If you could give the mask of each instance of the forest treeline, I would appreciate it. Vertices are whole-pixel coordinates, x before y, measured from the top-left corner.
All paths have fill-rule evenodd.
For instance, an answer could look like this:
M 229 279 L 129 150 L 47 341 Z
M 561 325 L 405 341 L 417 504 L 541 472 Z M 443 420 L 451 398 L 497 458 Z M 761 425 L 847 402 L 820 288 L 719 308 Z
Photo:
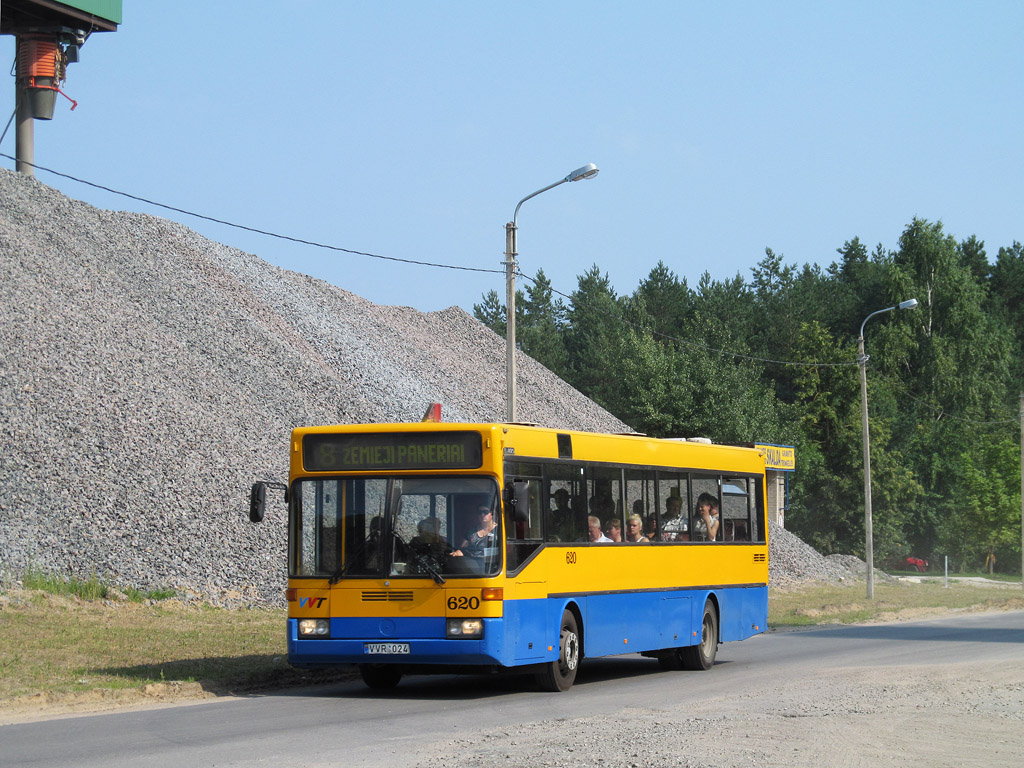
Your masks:
M 1024 382 L 1024 250 L 1019 242 L 1000 248 L 993 261 L 975 236 L 959 242 L 938 223 L 915 218 L 902 232 L 895 250 L 867 248 L 856 238 L 844 244 L 829 267 L 789 265 L 769 248 L 747 278 L 713 280 L 706 271 L 693 288 L 660 261 L 631 294 L 618 294 L 597 264 L 581 275 L 571 296 L 557 292 L 541 270 L 517 294 L 517 340 L 519 347 L 640 432 L 656 436 L 708 436 L 717 442 L 794 444 L 797 460 L 785 525 L 822 552 L 864 554 L 863 437 L 856 337 L 869 314 L 916 297 L 919 307 L 879 314 L 865 326 L 870 420 L 874 546 L 876 563 L 885 568 L 913 555 L 939 564 L 945 555 L 956 570 L 981 570 L 992 555 L 998 571 L 1021 572 L 1021 470 L 1019 400 Z M 492 290 L 473 308 L 477 318 L 504 336 L 506 309 Z

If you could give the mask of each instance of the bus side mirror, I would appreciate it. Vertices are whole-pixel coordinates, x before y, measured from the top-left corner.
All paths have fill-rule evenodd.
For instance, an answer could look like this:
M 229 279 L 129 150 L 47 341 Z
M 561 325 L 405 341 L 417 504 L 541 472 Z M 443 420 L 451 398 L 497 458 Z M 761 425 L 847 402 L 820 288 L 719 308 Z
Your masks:
M 514 522 L 529 524 L 530 518 L 530 489 L 528 481 L 513 481 L 512 486 L 512 496 L 511 501 L 513 508 L 512 515 Z
M 250 510 L 249 515 L 251 522 L 258 523 L 263 521 L 266 503 L 266 495 L 267 485 L 263 482 L 257 482 L 252 485 L 250 496 Z

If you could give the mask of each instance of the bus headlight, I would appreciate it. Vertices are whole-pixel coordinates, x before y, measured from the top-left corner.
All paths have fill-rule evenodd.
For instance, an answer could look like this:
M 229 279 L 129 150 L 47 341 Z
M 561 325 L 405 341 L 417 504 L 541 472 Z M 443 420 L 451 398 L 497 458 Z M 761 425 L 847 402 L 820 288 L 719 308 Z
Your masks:
M 480 619 L 448 619 L 446 634 L 448 638 L 470 638 L 477 639 L 483 636 L 483 621 Z
M 325 619 L 301 619 L 298 624 L 298 633 L 300 637 L 317 637 L 321 638 L 328 637 L 330 633 L 330 627 L 329 620 Z

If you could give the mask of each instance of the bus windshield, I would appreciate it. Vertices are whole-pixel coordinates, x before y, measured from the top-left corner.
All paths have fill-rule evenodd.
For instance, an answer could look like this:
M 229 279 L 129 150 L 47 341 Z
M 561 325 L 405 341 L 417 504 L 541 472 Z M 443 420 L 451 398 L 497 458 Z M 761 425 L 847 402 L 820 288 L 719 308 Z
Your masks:
M 355 477 L 298 480 L 291 493 L 290 576 L 329 578 L 336 582 L 351 577 L 427 577 L 439 582 L 448 576 L 495 575 L 501 570 L 500 496 L 494 478 L 434 475 L 411 477 Z

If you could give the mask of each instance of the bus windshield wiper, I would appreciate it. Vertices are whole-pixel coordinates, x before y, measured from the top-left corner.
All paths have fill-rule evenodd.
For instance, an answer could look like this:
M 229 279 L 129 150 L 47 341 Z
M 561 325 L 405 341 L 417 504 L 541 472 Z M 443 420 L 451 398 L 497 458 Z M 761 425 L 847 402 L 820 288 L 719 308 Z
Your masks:
M 354 564 L 362 559 L 367 552 L 369 541 L 364 541 L 358 550 L 346 559 L 345 563 L 334 571 L 329 580 L 329 584 L 333 585 L 340 582 Z
M 329 584 L 333 585 L 341 581 L 343 577 L 347 572 L 352 564 L 359 558 L 355 557 L 350 557 L 344 564 L 334 571 L 329 580 Z
M 392 530 L 393 535 L 406 551 L 410 553 L 417 564 L 427 571 L 438 585 L 442 585 L 446 583 L 446 579 L 430 563 L 427 559 L 422 556 L 412 547 L 404 541 L 400 534 Z

